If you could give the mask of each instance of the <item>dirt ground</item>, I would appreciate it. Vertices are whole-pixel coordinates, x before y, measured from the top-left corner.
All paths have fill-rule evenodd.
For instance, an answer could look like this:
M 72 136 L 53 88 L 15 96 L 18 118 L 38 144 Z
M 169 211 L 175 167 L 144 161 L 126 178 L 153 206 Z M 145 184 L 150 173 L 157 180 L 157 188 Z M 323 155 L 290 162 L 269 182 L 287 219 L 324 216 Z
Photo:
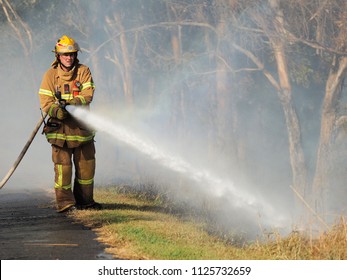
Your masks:
M 104 245 L 96 241 L 96 235 L 92 230 L 74 222 L 64 214 L 57 213 L 53 207 L 54 203 L 54 194 L 46 191 L 9 191 L 2 189 L 0 192 L 0 254 L 1 260 L 50 260 L 54 259 L 69 260 L 78 260 L 113 259 L 110 255 L 106 254 Z

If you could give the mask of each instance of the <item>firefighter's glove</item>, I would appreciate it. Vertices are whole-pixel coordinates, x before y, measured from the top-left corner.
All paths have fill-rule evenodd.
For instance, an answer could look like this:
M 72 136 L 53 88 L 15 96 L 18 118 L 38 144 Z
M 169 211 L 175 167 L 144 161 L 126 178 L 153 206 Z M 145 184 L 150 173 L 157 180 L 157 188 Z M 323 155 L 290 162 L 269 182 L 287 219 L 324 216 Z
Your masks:
M 73 106 L 77 105 L 81 105 L 81 103 L 82 103 L 80 98 L 75 98 L 70 100 L 66 103 L 69 105 L 73 105 Z
M 61 108 L 58 108 L 56 114 L 56 118 L 60 120 L 63 120 L 67 118 L 68 117 L 68 113 L 65 109 Z
M 54 105 L 53 103 L 48 111 L 48 115 L 51 117 L 56 118 L 60 120 L 61 120 L 65 119 L 68 115 L 68 113 L 65 109 L 65 108 L 60 105 L 62 104 L 58 104 L 54 103 Z

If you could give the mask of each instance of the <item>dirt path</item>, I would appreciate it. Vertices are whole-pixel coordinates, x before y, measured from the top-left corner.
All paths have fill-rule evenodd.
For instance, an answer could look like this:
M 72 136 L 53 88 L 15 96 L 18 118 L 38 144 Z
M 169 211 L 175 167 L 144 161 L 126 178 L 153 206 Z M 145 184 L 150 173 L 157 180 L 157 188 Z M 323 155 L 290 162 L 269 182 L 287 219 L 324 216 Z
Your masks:
M 0 190 L 0 254 L 1 260 L 15 259 L 34 260 L 50 260 L 54 259 L 69 260 L 82 260 L 111 259 L 111 256 L 104 252 L 105 247 L 96 241 L 96 235 L 92 230 L 74 222 L 64 214 L 56 213 L 52 202 L 54 199 L 53 194 L 42 191 L 31 192 L 27 191 L 12 191 Z

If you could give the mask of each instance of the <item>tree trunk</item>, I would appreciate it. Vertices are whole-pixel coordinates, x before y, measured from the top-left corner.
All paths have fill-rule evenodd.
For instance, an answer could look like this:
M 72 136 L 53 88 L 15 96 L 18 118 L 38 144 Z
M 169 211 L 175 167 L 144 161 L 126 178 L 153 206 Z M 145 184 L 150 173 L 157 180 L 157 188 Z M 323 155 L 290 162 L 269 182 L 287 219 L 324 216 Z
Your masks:
M 329 190 L 329 170 L 331 162 L 330 156 L 337 132 L 338 128 L 337 122 L 338 116 L 337 107 L 341 94 L 343 86 L 343 82 L 346 74 L 347 64 L 347 57 L 334 55 L 328 78 L 326 83 L 325 94 L 322 107 L 321 120 L 320 141 L 318 146 L 315 173 L 312 186 L 314 205 L 319 215 L 327 215 L 326 207 L 328 190 Z M 347 13 L 347 2 L 344 2 L 344 6 L 340 6 L 340 11 L 334 20 L 338 25 L 338 32 L 336 37 L 331 39 L 337 50 L 340 51 L 346 52 L 347 46 L 346 40 L 347 36 L 347 25 L 346 21 Z
M 233 9 L 229 1 L 216 1 L 218 20 L 216 29 L 219 42 L 218 43 L 216 62 L 216 113 L 215 111 L 216 119 L 216 138 L 217 148 L 221 153 L 230 152 L 232 157 L 237 161 L 237 143 L 235 136 L 237 113 L 236 106 L 234 100 L 234 93 L 230 85 L 230 81 L 232 78 L 226 61 L 228 61 L 227 56 L 228 58 L 229 47 L 224 38 L 228 32 L 228 27 L 227 25 L 229 13 L 224 10 L 227 5 L 228 9 Z M 224 150 L 231 147 L 231 151 Z
M 119 39 L 121 48 L 123 67 L 123 88 L 126 105 L 131 109 L 133 106 L 133 82 L 131 69 L 131 65 L 129 53 L 127 45 L 127 40 L 125 31 L 121 21 L 121 17 L 117 14 L 116 13 L 115 17 L 117 25 L 120 31 L 120 34 Z
M 280 87 L 280 91 L 278 92 L 285 116 L 286 123 L 288 134 L 288 138 L 290 158 L 293 180 L 293 187 L 305 200 L 307 193 L 307 169 L 301 142 L 301 132 L 298 117 L 292 102 L 292 98 L 291 85 L 289 79 L 287 60 L 285 52 L 285 47 L 283 37 L 279 36 L 282 32 L 284 24 L 283 21 L 283 13 L 279 6 L 279 0 L 269 0 L 269 4 L 273 9 L 275 13 L 275 17 L 273 19 L 273 24 L 277 34 L 270 34 L 270 40 L 275 56 Z
M 174 133 L 178 140 L 182 138 L 187 132 L 185 129 L 186 114 L 185 109 L 186 102 L 184 94 L 184 84 L 178 83 L 173 79 L 174 86 L 172 86 L 171 103 L 171 110 L 170 121 L 171 129 Z M 170 29 L 171 42 L 172 55 L 175 66 L 174 68 L 181 67 L 183 62 L 182 61 L 182 30 L 180 25 L 175 26 Z M 177 20 L 177 12 L 174 5 L 171 3 L 166 3 L 167 15 L 169 21 L 173 21 Z M 174 77 L 177 77 L 178 73 L 174 72 Z
M 340 97 L 342 89 L 343 79 L 344 79 L 347 67 L 347 57 L 342 57 L 336 60 L 336 65 L 331 70 L 326 84 L 325 95 L 322 108 L 321 122 L 320 139 L 318 147 L 316 165 L 315 173 L 312 187 L 314 199 L 314 205 L 318 214 L 326 214 L 326 203 L 328 187 L 328 173 L 330 160 L 329 156 L 333 142 L 336 129 L 336 123 L 337 117 L 336 106 Z

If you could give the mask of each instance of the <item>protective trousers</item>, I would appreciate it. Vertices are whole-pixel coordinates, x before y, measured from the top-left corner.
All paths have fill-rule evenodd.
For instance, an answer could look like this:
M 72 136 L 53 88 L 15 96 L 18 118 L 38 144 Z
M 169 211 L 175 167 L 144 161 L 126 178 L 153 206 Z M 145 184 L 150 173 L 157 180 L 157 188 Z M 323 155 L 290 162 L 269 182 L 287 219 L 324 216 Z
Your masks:
M 54 164 L 55 178 L 55 189 L 57 208 L 58 212 L 62 212 L 70 207 L 74 205 L 81 206 L 89 206 L 94 204 L 93 193 L 95 169 L 95 150 L 94 141 L 75 148 L 69 148 L 65 145 L 62 147 L 52 145 L 52 159 Z M 73 190 L 72 189 L 72 173 L 73 163 L 75 168 L 75 176 Z

